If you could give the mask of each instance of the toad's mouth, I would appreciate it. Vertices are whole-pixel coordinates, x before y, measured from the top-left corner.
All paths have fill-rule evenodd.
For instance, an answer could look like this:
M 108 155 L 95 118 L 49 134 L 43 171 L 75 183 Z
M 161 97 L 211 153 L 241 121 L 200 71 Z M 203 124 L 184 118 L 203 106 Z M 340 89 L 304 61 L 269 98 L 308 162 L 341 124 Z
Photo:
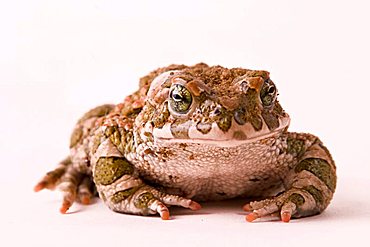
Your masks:
M 260 130 L 256 131 L 250 123 L 240 125 L 233 121 L 230 130 L 224 131 L 219 128 L 216 123 L 213 123 L 209 132 L 203 133 L 198 130 L 195 125 L 190 122 L 187 122 L 180 126 L 176 126 L 176 130 L 168 123 L 161 128 L 154 128 L 153 133 L 154 141 L 162 143 L 192 143 L 212 145 L 223 147 L 231 147 L 253 142 L 278 135 L 288 128 L 290 121 L 289 117 L 286 113 L 286 117 L 279 119 L 279 126 L 273 129 L 269 129 L 265 122 Z

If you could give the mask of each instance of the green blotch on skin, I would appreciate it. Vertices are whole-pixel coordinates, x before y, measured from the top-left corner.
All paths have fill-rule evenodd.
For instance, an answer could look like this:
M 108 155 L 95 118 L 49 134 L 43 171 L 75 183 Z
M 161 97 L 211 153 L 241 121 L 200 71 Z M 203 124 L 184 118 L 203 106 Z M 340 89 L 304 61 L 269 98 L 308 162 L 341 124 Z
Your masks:
M 293 193 L 293 194 L 289 196 L 288 201 L 290 201 L 294 203 L 298 207 L 304 204 L 305 200 L 303 196 L 297 193 Z
M 262 121 L 260 117 L 258 116 L 251 116 L 251 118 L 249 120 L 251 123 L 253 127 L 256 131 L 258 131 L 262 129 Z
M 293 138 L 288 138 L 287 141 L 287 152 L 291 154 L 299 156 L 303 154 L 305 150 L 305 144 L 304 140 L 297 139 Z
M 148 207 L 148 203 L 154 198 L 153 194 L 149 192 L 146 192 L 138 196 L 134 202 L 135 207 L 139 208 L 140 209 L 144 209 Z
M 217 124 L 220 129 L 225 132 L 229 130 L 231 126 L 232 118 L 230 115 L 231 114 L 226 114 L 222 115 L 217 121 Z
M 255 89 L 253 89 L 249 88 L 246 93 L 244 101 L 246 106 L 247 114 L 254 115 L 258 115 L 259 112 L 258 111 L 257 103 L 258 95 Z
M 235 131 L 233 135 L 233 138 L 236 140 L 246 140 L 247 138 L 247 137 L 244 132 L 240 131 Z
M 251 113 L 255 111 L 256 111 L 257 107 L 257 99 L 258 95 L 256 90 L 252 88 L 249 88 L 247 91 L 246 95 L 245 93 L 246 101 L 247 112 Z
M 170 115 L 170 113 L 168 109 L 168 105 L 166 102 L 163 106 L 162 110 L 157 112 L 157 110 L 155 113 L 153 117 L 153 121 L 154 127 L 158 128 L 162 128 L 167 122 Z
M 98 148 L 101 143 L 102 135 L 103 135 L 100 131 L 96 133 L 95 134 L 92 138 L 92 144 L 91 149 L 92 153 L 96 153 L 96 152 Z
M 326 184 L 331 191 L 334 191 L 336 186 L 336 177 L 335 173 L 327 161 L 317 158 L 307 158 L 302 161 L 296 166 L 295 170 L 297 173 L 306 170 L 312 173 Z
M 141 108 L 129 109 L 131 110 L 127 112 L 127 117 L 130 118 L 135 119 L 140 112 L 141 112 L 142 108 L 140 107 Z
M 72 148 L 73 147 L 81 140 L 83 133 L 82 127 L 77 127 L 79 128 L 75 128 L 71 136 L 70 141 L 70 146 L 68 147 Z
M 105 133 L 105 134 L 111 141 L 115 146 L 119 146 L 121 143 L 121 134 L 119 128 L 115 126 L 110 126 L 106 128 Z
M 323 204 L 324 200 L 324 198 L 320 190 L 319 190 L 315 187 L 312 185 L 302 188 L 312 195 L 316 202 L 316 203 L 321 204 Z
M 262 114 L 262 116 L 267 126 L 268 126 L 269 130 L 273 130 L 279 127 L 279 119 L 277 115 L 276 115 L 272 112 L 267 111 L 263 111 Z
M 135 148 L 134 143 L 132 131 L 126 131 L 122 128 L 120 128 L 116 126 L 110 126 L 105 129 L 104 135 L 108 138 L 109 138 L 112 143 L 118 148 L 120 152 L 125 153 L 133 152 Z M 98 138 L 97 141 L 100 142 L 100 138 Z
M 130 153 L 135 152 L 135 143 L 134 136 L 132 132 L 127 132 L 125 136 L 124 145 L 124 153 Z
M 118 179 L 124 175 L 128 174 L 132 174 L 134 172 L 134 168 L 133 165 L 128 162 L 125 158 L 117 157 L 101 157 L 97 162 L 96 167 L 95 165 L 94 179 L 95 183 L 104 185 L 108 185 L 114 182 Z
M 258 106 L 258 96 L 259 98 L 257 91 L 254 89 L 249 88 L 245 96 L 244 103 L 245 101 L 246 111 L 246 120 L 252 124 L 253 128 L 257 131 L 261 130 L 262 128 L 262 121 L 260 117 L 259 118 L 260 112 L 260 110 Z
M 234 118 L 236 122 L 240 125 L 244 125 L 246 122 L 247 121 L 246 116 L 246 111 L 245 109 L 241 107 L 242 108 L 237 109 L 234 114 Z
M 284 114 L 284 110 L 283 109 L 277 100 L 276 100 L 274 105 L 273 112 L 278 115 L 281 116 Z
M 196 97 L 197 101 L 197 103 L 198 101 L 200 105 L 206 100 L 208 99 L 207 93 L 203 92 L 202 91 L 200 95 Z
M 173 122 L 175 123 L 172 123 L 170 128 L 172 135 L 176 138 L 184 139 L 188 139 L 189 138 L 188 131 L 189 126 L 185 123 L 177 122 Z
M 138 187 L 134 187 L 132 188 L 117 192 L 111 197 L 111 201 L 114 203 L 118 203 L 122 201 L 130 196 L 136 191 L 137 191 Z

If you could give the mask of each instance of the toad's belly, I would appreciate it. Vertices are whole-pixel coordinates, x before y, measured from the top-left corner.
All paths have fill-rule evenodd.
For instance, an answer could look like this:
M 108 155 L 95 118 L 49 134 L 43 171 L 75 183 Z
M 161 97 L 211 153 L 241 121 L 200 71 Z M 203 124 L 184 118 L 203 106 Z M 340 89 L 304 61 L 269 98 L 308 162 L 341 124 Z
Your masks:
M 281 176 L 288 171 L 289 157 L 282 155 L 278 145 L 274 145 L 276 140 L 271 138 L 271 140 L 264 140 L 263 142 L 251 143 L 234 147 L 219 147 L 212 145 L 175 143 L 170 146 L 160 145 L 154 145 L 150 143 L 143 144 L 138 146 L 136 154 L 128 155 L 128 159 L 132 162 L 139 171 L 142 178 L 153 184 L 167 188 L 168 192 L 181 195 L 198 200 L 217 200 L 237 197 L 240 196 L 261 196 L 272 195 L 282 190 Z

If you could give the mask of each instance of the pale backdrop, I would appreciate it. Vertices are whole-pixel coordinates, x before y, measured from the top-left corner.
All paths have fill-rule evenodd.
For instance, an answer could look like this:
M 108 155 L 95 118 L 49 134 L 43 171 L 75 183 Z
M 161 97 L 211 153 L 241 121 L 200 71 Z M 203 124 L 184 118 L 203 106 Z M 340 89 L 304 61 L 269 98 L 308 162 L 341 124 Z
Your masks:
M 370 216 L 369 100 L 370 82 L 368 75 L 370 51 L 369 16 L 370 4 L 366 0 L 336 1 L 256 1 L 104 1 L 100 0 L 72 1 L 19 1 L 0 1 L 0 126 L 1 134 L 0 143 L 1 161 L 0 184 L 3 190 L 0 208 L 2 239 L 7 245 L 26 244 L 45 246 L 52 242 L 57 246 L 82 243 L 91 243 L 126 246 L 137 244 L 220 245 L 227 243 L 237 246 L 286 246 L 290 245 L 309 246 L 323 244 L 369 242 Z M 244 213 L 239 209 L 244 201 L 206 204 L 203 210 L 196 214 L 174 208 L 174 220 L 164 223 L 157 217 L 147 218 L 113 214 L 100 201 L 87 208 L 75 204 L 71 211 L 76 214 L 59 215 L 60 194 L 54 193 L 33 194 L 32 187 L 42 174 L 53 167 L 68 151 L 69 134 L 79 116 L 92 107 L 104 103 L 117 103 L 136 89 L 139 77 L 159 67 L 174 63 L 194 64 L 200 62 L 224 66 L 268 70 L 279 91 L 280 102 L 292 118 L 291 130 L 317 134 L 331 150 L 338 167 L 338 189 L 328 210 L 321 216 L 294 221 L 290 224 L 275 222 L 249 224 L 244 221 Z

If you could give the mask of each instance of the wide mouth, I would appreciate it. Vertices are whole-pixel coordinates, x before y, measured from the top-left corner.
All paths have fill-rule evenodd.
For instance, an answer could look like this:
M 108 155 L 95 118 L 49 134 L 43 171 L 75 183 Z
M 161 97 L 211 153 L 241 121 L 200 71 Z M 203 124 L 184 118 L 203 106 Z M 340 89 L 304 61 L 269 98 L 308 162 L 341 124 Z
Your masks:
M 153 136 L 156 142 L 172 144 L 173 143 L 192 143 L 209 145 L 213 145 L 221 147 L 230 147 L 247 144 L 278 135 L 285 130 L 289 126 L 290 120 L 289 116 L 287 115 L 283 118 L 279 118 L 279 126 L 271 131 L 264 122 L 261 130 L 256 131 L 250 123 L 246 123 L 245 125 L 238 125 L 234 120 L 230 129 L 225 132 L 218 128 L 217 124 L 213 122 L 211 130 L 206 134 L 200 133 L 194 125 L 189 123 L 183 128 L 188 128 L 186 137 L 185 135 L 175 137 L 171 131 L 171 125 L 168 123 L 161 128 L 153 128 Z
M 188 143 L 197 144 L 202 144 L 215 146 L 222 147 L 233 147 L 247 144 L 256 142 L 260 140 L 276 136 L 280 133 L 281 133 L 281 129 L 277 129 L 269 133 L 244 140 L 228 139 L 217 140 L 211 139 L 190 139 L 168 138 L 156 138 L 154 139 L 158 142 L 163 143 L 165 142 L 169 144 L 174 143 L 183 143 L 190 144 Z

